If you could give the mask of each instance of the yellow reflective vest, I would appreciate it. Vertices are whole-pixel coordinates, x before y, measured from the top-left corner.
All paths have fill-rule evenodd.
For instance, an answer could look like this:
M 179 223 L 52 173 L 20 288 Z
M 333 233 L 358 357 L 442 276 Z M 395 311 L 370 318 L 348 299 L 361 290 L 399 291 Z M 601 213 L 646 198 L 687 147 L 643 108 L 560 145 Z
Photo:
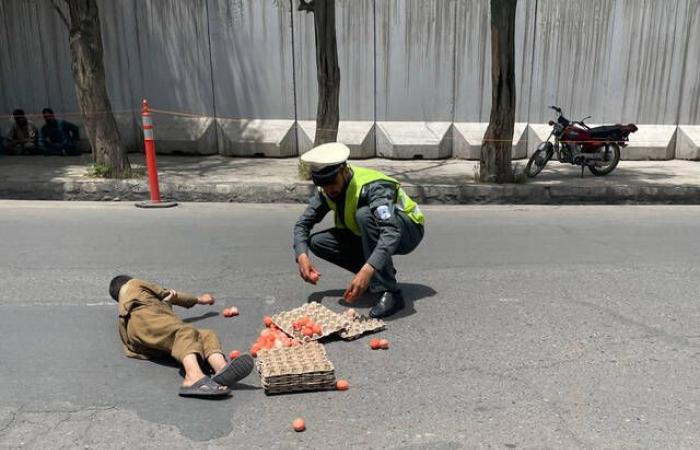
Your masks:
M 416 202 L 409 197 L 400 186 L 398 181 L 378 171 L 361 167 L 349 166 L 353 173 L 353 175 L 346 189 L 345 196 L 344 214 L 342 220 L 338 217 L 338 209 L 336 203 L 329 198 L 323 191 L 321 191 L 328 205 L 335 213 L 335 226 L 338 228 L 347 228 L 357 236 L 361 236 L 361 231 L 355 218 L 362 189 L 367 184 L 378 181 L 385 181 L 394 185 L 396 189 L 396 208 L 404 213 L 416 224 L 424 225 L 425 219 L 423 214 Z

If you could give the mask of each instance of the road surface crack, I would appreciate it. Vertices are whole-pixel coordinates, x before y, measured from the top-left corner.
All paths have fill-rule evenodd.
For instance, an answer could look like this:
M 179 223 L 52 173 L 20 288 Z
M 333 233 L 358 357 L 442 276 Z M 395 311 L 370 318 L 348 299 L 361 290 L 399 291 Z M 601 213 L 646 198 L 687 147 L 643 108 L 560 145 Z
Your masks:
M 16 420 L 21 408 L 20 408 L 13 411 L 12 412 L 10 419 L 7 424 L 0 428 L 0 434 L 5 434 L 6 431 L 13 427 L 16 421 Z

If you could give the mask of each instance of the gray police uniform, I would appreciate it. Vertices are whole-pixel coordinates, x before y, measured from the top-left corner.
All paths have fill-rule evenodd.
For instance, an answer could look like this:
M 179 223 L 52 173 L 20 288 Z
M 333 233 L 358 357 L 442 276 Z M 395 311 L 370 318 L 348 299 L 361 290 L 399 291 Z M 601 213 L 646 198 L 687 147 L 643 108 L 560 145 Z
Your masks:
M 294 249 L 296 257 L 310 250 L 317 256 L 352 272 L 357 273 L 365 263 L 369 263 L 376 271 L 370 283 L 370 292 L 394 291 L 398 290 L 392 255 L 404 255 L 413 251 L 423 239 L 424 227 L 416 223 L 396 207 L 397 188 L 394 184 L 381 180 L 364 185 L 361 193 L 355 217 L 361 231 L 361 236 L 356 235 L 346 228 L 331 228 L 311 235 L 312 227 L 321 221 L 331 210 L 325 198 L 319 190 L 309 201 L 308 206 L 294 226 Z M 340 210 L 337 216 L 342 218 L 345 198 L 341 198 L 334 202 Z

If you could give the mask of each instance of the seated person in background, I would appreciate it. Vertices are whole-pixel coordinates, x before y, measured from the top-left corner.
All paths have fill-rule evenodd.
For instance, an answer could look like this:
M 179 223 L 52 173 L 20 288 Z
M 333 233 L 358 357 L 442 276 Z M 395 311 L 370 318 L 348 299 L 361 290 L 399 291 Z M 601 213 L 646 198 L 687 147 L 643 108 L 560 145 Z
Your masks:
M 72 156 L 81 154 L 78 147 L 79 141 L 79 128 L 75 125 L 66 121 L 56 119 L 53 111 L 49 108 L 43 108 L 42 113 L 46 124 L 42 126 L 39 135 L 39 146 L 45 156 L 54 155 Z
M 37 129 L 35 125 L 27 120 L 25 113 L 22 109 L 15 109 L 13 112 L 14 122 L 7 135 L 4 143 L 4 147 L 9 155 L 37 154 Z
M 189 397 L 218 397 L 230 395 L 230 386 L 246 377 L 252 370 L 254 364 L 251 355 L 244 354 L 228 362 L 222 351 L 220 342 L 213 330 L 198 329 L 184 322 L 172 310 L 172 304 L 187 308 L 197 304 L 214 305 L 215 299 L 209 294 L 195 295 L 164 288 L 156 284 L 133 278 L 126 275 L 120 275 L 111 280 L 109 290 L 111 297 L 118 302 L 118 330 L 126 356 L 139 359 L 155 359 L 170 356 L 184 366 L 185 378 L 179 390 L 179 395 Z M 207 363 L 216 374 L 212 377 L 206 376 L 202 368 Z

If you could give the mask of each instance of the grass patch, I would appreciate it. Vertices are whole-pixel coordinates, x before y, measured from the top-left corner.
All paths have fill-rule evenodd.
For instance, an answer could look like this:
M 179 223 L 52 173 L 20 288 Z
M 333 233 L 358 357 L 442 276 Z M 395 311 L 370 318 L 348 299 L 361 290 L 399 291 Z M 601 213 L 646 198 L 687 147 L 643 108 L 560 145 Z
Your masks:
M 87 167 L 86 176 L 92 178 L 108 178 L 111 169 L 109 166 L 100 164 L 93 164 Z
M 299 160 L 298 163 L 298 175 L 299 179 L 306 181 L 311 180 L 311 168 L 306 164 L 303 161 Z
M 111 170 L 110 166 L 101 164 L 93 164 L 88 167 L 86 171 L 85 176 L 89 178 L 102 178 L 104 179 L 111 178 L 110 175 Z M 142 166 L 132 166 L 124 178 L 144 178 L 147 174 L 147 169 Z

